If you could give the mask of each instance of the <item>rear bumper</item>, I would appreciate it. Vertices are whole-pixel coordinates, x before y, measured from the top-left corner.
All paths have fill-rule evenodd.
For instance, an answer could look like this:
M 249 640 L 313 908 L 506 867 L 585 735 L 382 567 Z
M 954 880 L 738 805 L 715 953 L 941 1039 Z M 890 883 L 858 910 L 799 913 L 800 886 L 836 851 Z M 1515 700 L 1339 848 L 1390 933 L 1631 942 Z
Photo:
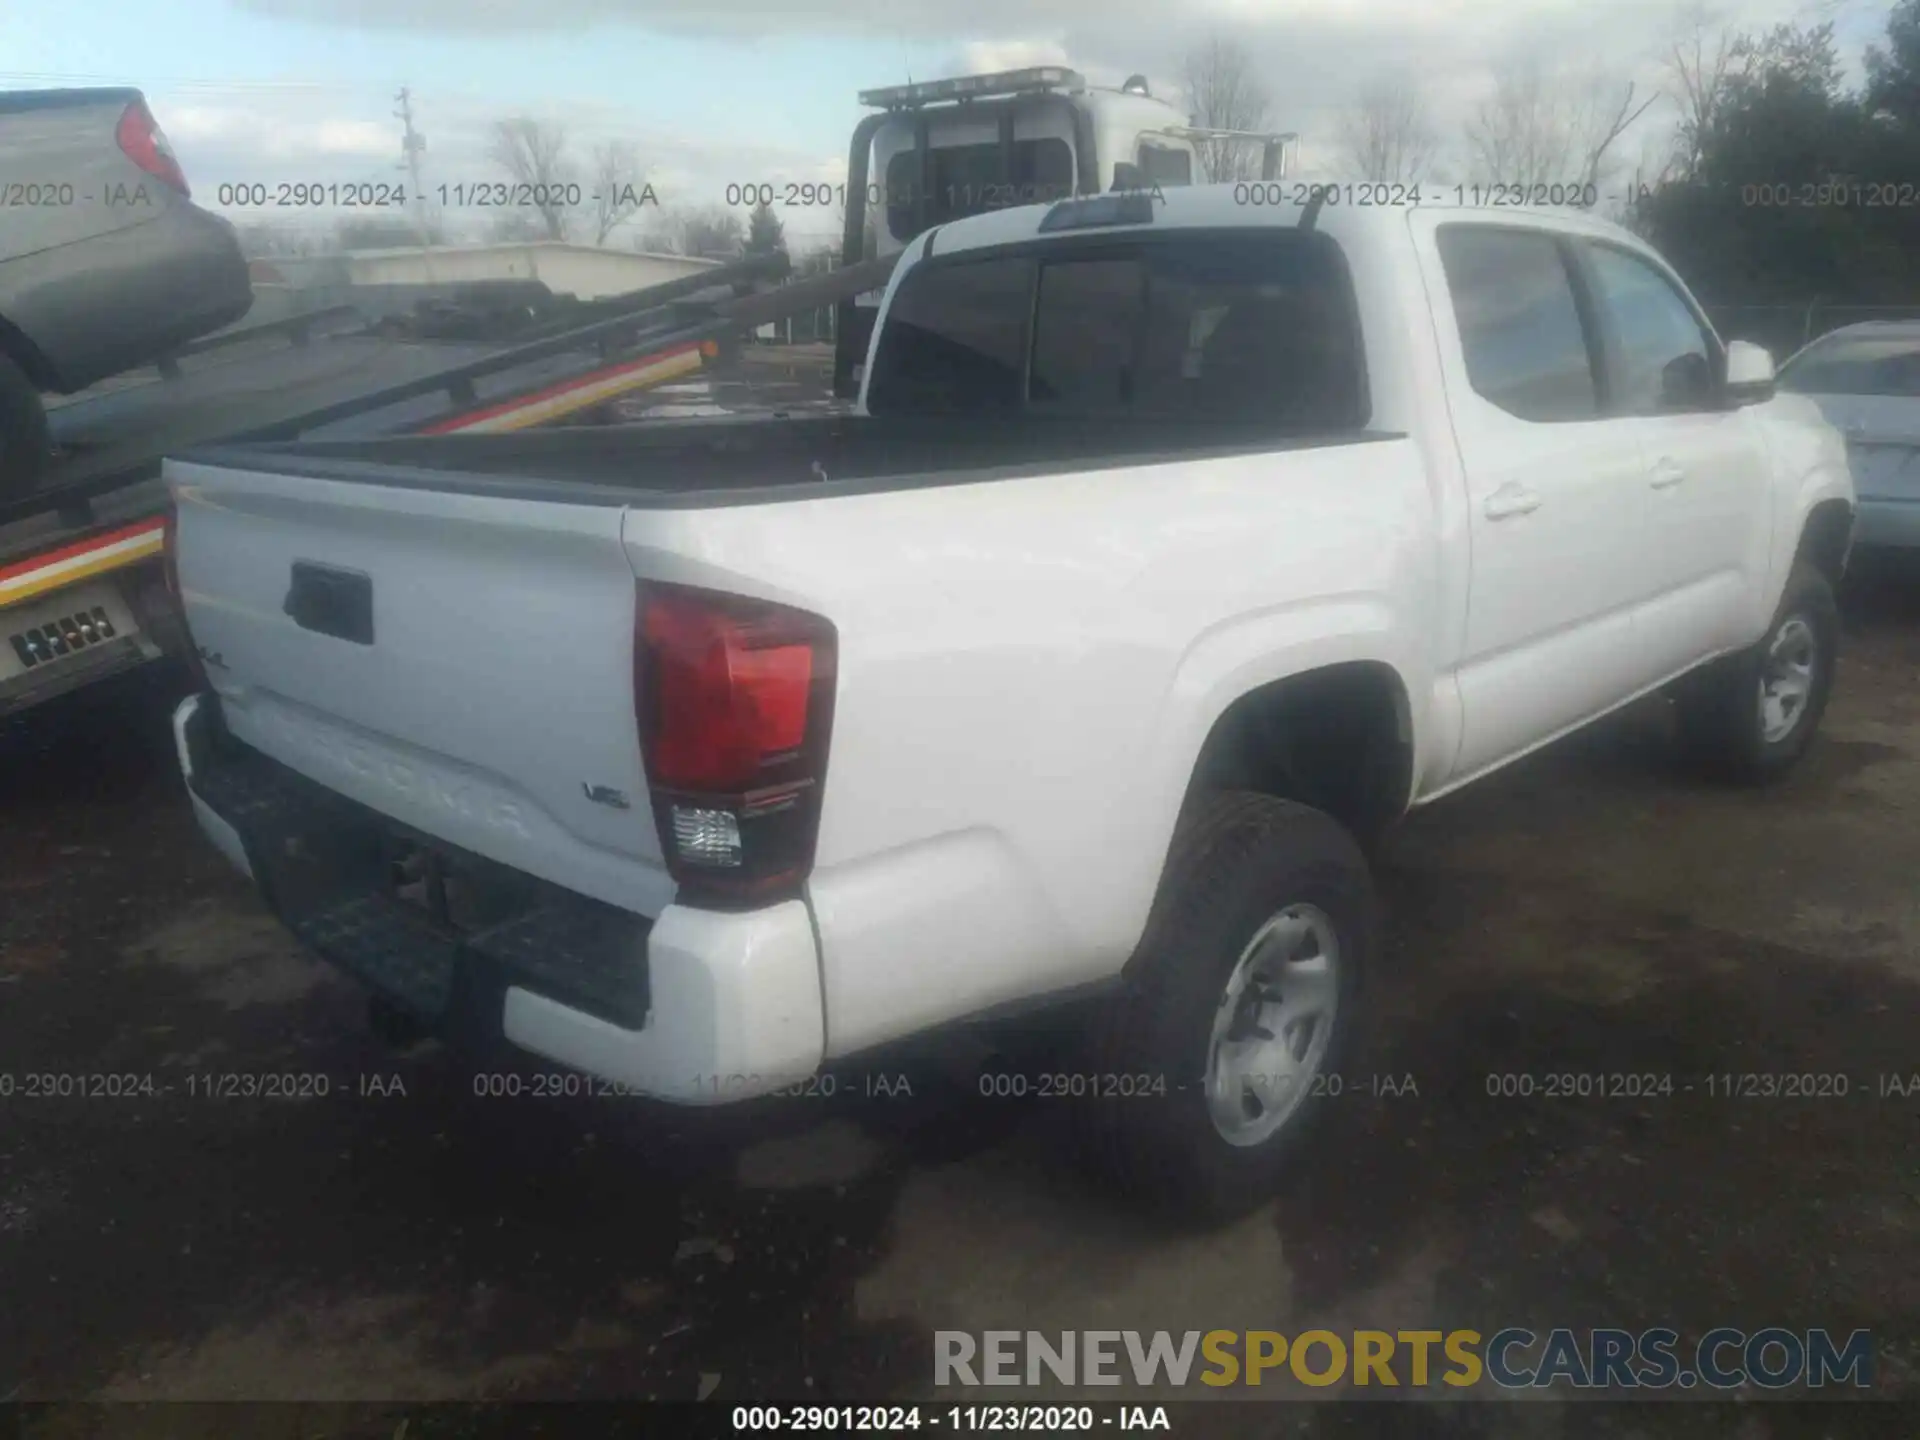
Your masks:
M 821 981 L 811 918 L 798 900 L 751 912 L 720 914 L 670 904 L 654 922 L 413 834 L 225 735 L 212 696 L 184 700 L 174 715 L 175 744 L 199 825 L 217 850 L 258 885 L 274 914 L 310 949 L 455 1042 L 500 1040 L 639 1094 L 679 1103 L 712 1104 L 765 1094 L 815 1073 L 825 1049 Z M 396 868 L 424 865 L 442 880 L 396 883 Z M 432 885 L 430 906 L 405 898 Z
M 1920 500 L 1860 498 L 1858 502 L 1853 532 L 1853 543 L 1856 548 L 1881 549 L 1920 549 Z
M 253 303 L 250 273 L 233 228 L 226 221 L 185 201 L 173 201 L 154 219 L 48 250 L 9 264 L 4 278 L 9 321 L 32 342 L 51 368 L 57 389 L 71 393 L 117 373 L 157 361 L 177 347 L 244 317 Z

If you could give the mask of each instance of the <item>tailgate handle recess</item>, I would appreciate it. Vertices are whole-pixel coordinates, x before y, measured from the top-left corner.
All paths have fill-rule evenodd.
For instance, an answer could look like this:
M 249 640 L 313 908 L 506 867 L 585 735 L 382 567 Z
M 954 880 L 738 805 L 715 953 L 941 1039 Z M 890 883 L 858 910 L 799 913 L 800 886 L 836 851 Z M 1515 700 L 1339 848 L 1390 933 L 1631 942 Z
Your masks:
M 371 576 L 366 574 L 301 560 L 293 561 L 290 587 L 283 608 L 299 627 L 354 643 L 371 646 L 374 642 Z

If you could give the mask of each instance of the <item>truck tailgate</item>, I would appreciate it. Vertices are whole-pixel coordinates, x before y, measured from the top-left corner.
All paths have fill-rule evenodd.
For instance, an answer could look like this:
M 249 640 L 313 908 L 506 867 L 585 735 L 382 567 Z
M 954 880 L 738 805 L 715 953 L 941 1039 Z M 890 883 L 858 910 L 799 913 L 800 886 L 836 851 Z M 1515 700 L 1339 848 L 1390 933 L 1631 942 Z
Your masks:
M 621 507 L 340 482 L 169 460 L 164 469 L 178 509 L 177 560 L 187 618 L 232 735 L 311 779 L 430 836 L 641 915 L 657 916 L 673 894 L 650 813 L 632 696 L 635 577 L 621 544 Z

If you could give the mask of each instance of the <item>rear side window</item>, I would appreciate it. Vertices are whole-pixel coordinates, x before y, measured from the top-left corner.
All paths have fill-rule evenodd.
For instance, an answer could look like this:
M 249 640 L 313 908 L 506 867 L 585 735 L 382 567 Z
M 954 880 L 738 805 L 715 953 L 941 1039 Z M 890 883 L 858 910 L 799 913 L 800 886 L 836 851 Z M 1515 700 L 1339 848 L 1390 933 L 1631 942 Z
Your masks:
M 1098 413 L 1124 409 L 1133 401 L 1134 349 L 1143 303 L 1144 270 L 1137 258 L 1087 259 L 1041 266 L 1029 396 L 1036 407 Z
M 1357 428 L 1367 420 L 1363 359 L 1350 280 L 1338 245 L 1326 235 L 1286 231 L 1275 234 L 1247 234 L 1163 247 L 1149 255 L 1149 302 L 1139 345 L 1136 410 L 1149 414 L 1264 422 L 1299 433 Z
M 979 270 L 1011 281 L 1019 264 L 1033 283 L 1031 326 L 1005 367 L 1016 402 L 1037 413 L 1144 416 L 1250 422 L 1294 433 L 1336 431 L 1363 426 L 1368 416 L 1363 361 L 1349 276 L 1337 245 L 1328 236 L 1290 231 L 1044 248 L 1039 262 L 996 259 L 929 266 L 903 281 L 877 351 L 867 404 L 875 414 L 1006 408 L 1006 385 L 995 386 L 990 404 L 963 365 L 943 383 L 936 367 L 951 348 L 951 334 L 935 345 L 925 335 L 929 315 L 952 316 L 949 331 L 981 324 Z M 1013 328 L 1014 303 L 1003 303 L 1001 337 Z M 1031 351 L 1024 393 L 1020 387 L 1022 346 Z
M 1907 398 L 1920 398 L 1920 335 L 1897 338 L 1865 337 L 1831 338 L 1816 343 L 1781 369 L 1779 387 L 1796 393 Z
M 868 409 L 874 413 L 989 413 L 1019 409 L 1035 266 L 1030 259 L 1006 258 L 920 271 L 902 283 L 889 308 L 868 391 Z
M 1437 241 L 1462 342 L 1469 382 L 1476 393 L 1516 418 L 1543 422 L 1593 419 L 1601 413 L 1594 361 L 1563 254 L 1554 237 L 1543 233 L 1449 224 L 1437 231 Z

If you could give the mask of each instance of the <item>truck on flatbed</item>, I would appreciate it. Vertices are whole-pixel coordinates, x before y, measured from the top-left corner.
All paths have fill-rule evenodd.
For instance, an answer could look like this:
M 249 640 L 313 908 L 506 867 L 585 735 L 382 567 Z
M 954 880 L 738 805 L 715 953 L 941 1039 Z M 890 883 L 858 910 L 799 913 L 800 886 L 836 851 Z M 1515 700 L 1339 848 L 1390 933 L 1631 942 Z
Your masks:
M 648 1096 L 705 1105 L 801 1086 L 902 1038 L 1057 1004 L 1085 1017 L 1045 1071 L 1066 1078 L 1094 1161 L 1152 1200 L 1223 1214 L 1268 1194 L 1350 1060 L 1382 926 L 1364 849 L 1395 820 L 1648 693 L 1671 694 L 1688 753 L 1729 776 L 1771 779 L 1808 749 L 1833 682 L 1853 501 L 1843 443 L 1802 397 L 1774 394 L 1767 352 L 1719 338 L 1667 264 L 1627 231 L 1577 214 L 1423 207 L 1242 207 L 1218 185 L 1011 209 L 942 226 L 911 246 L 889 281 L 856 415 L 214 448 L 170 460 L 172 566 L 204 680 L 173 721 L 198 823 L 303 942 L 422 1027 L 498 1041 Z
M 247 265 L 231 225 L 193 204 L 186 177 L 139 89 L 90 88 L 0 92 L 0 357 L 0 497 L 37 483 L 48 459 L 49 439 L 41 392 L 72 394 L 108 377 L 157 360 L 174 349 L 245 315 L 253 301 Z

